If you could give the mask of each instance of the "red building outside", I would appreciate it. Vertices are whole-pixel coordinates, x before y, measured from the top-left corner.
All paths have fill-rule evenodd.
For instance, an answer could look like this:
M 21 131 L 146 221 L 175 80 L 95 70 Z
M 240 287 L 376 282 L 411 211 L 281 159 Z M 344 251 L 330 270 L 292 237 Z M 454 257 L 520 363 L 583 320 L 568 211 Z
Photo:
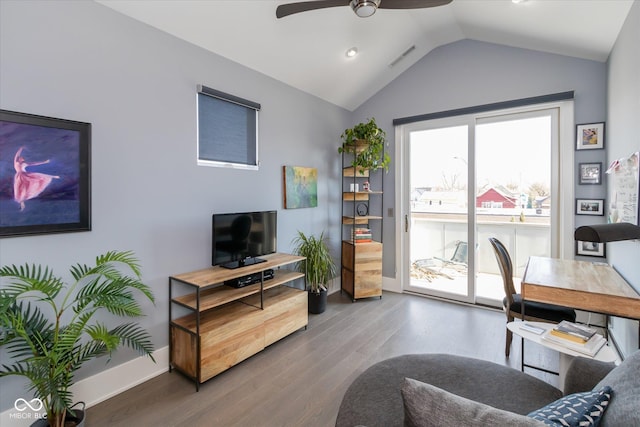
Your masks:
M 495 187 L 491 187 L 476 197 L 476 207 L 481 208 L 513 208 L 520 207 L 517 205 L 518 197 L 511 194 L 507 194 L 507 190 L 500 190 Z

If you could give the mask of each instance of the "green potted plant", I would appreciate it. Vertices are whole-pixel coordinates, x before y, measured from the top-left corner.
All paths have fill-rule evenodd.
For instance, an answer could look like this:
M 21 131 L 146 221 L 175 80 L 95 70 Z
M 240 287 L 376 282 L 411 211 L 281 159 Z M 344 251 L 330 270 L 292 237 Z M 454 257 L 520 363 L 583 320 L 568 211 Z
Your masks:
M 371 118 L 366 122 L 362 122 L 351 128 L 345 129 L 341 136 L 342 146 L 338 148 L 338 153 L 350 153 L 354 155 L 352 166 L 362 174 L 367 170 L 374 170 L 382 167 L 387 172 L 390 162 L 390 157 L 386 149 L 386 135 L 385 131 L 376 125 L 375 118 Z
M 96 258 L 95 266 L 77 264 L 69 270 L 74 281 L 68 285 L 48 268 L 39 265 L 3 266 L 0 270 L 3 286 L 0 290 L 0 347 L 4 347 L 13 360 L 0 366 L 0 377 L 14 375 L 26 377 L 30 382 L 29 390 L 42 402 L 47 418 L 37 421 L 34 425 L 57 427 L 68 425 L 83 425 L 85 411 L 74 409 L 70 388 L 74 381 L 74 373 L 87 361 L 112 352 L 123 345 L 132 348 L 155 361 L 152 356 L 153 346 L 150 335 L 136 323 L 125 323 L 110 329 L 102 320 L 94 319 L 94 315 L 104 311 L 123 317 L 138 317 L 143 315 L 142 308 L 136 297 L 136 292 L 154 303 L 152 290 L 141 281 L 140 266 L 131 251 L 111 251 Z
M 325 311 L 327 298 L 327 283 L 336 276 L 336 267 L 325 240 L 323 231 L 318 238 L 312 235 L 307 236 L 302 232 L 298 230 L 298 235 L 294 240 L 294 254 L 307 258 L 296 266 L 299 271 L 305 273 L 305 277 L 308 289 L 309 312 L 315 314 L 319 314 Z

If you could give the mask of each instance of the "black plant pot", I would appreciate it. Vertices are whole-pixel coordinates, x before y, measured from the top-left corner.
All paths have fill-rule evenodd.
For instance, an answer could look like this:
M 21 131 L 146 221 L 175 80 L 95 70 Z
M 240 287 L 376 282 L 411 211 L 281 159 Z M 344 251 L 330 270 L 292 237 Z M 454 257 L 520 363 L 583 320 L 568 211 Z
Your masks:
M 326 308 L 327 300 L 327 290 L 321 290 L 320 292 L 316 292 L 308 291 L 308 309 L 309 313 L 315 314 L 319 314 L 324 312 Z
M 78 402 L 71 407 L 73 411 L 74 415 L 67 413 L 65 420 L 65 425 L 73 425 L 77 427 L 84 427 L 85 423 L 85 402 Z M 44 419 L 40 419 L 33 423 L 32 423 L 30 427 L 49 427 L 49 422 L 45 417 Z M 83 409 L 74 409 L 79 406 Z

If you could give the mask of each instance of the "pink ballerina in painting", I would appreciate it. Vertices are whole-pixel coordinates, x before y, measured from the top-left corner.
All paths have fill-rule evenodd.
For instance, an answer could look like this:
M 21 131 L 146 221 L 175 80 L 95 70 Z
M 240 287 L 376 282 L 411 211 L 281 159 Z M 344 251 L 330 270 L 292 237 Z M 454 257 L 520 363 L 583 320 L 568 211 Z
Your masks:
M 21 147 L 16 153 L 14 160 L 14 167 L 16 171 L 14 179 L 14 200 L 20 204 L 20 209 L 22 212 L 25 208 L 25 201 L 32 199 L 40 195 L 53 179 L 57 179 L 60 177 L 41 173 L 28 172 L 26 167 L 40 165 L 49 163 L 50 159 L 40 162 L 27 163 L 21 155 L 24 147 Z

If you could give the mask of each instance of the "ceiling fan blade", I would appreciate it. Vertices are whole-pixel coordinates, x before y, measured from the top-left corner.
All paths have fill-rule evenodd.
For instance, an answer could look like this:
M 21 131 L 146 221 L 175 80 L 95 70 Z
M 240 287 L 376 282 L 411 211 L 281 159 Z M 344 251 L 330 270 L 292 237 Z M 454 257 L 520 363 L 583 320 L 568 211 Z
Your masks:
M 293 14 L 313 10 L 333 7 L 342 6 L 348 6 L 350 2 L 349 0 L 319 0 L 315 1 L 311 1 L 292 3 L 279 5 L 276 10 L 276 17 L 281 18 Z
M 448 4 L 452 2 L 452 0 L 382 0 L 378 8 L 381 9 L 413 9 L 426 8 L 440 6 Z

